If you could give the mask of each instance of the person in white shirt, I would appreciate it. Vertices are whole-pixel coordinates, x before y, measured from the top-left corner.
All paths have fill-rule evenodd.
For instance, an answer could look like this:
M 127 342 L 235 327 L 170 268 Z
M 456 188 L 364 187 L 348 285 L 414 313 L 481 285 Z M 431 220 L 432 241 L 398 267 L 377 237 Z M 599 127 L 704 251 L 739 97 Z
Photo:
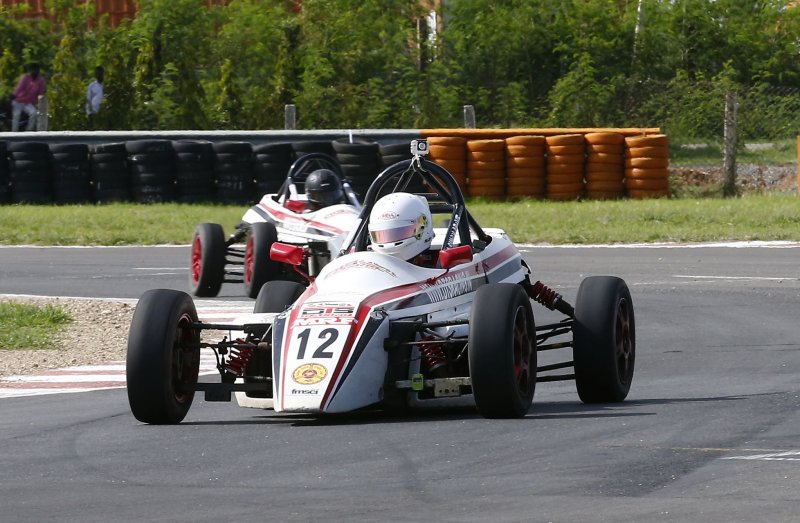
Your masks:
M 87 90 L 86 99 L 86 112 L 88 119 L 90 129 L 94 129 L 95 123 L 95 115 L 99 112 L 103 99 L 103 90 L 104 68 L 101 66 L 96 67 L 94 72 L 95 80 L 90 83 Z

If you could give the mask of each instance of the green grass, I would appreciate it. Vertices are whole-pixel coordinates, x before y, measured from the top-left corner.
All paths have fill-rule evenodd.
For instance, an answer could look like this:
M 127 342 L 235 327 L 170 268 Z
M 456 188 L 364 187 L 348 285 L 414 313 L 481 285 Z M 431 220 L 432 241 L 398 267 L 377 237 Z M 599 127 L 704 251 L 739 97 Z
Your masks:
M 749 195 L 734 199 L 717 198 L 562 202 L 539 201 L 499 202 L 471 201 L 469 209 L 484 227 L 504 228 L 514 241 L 532 243 L 582 243 L 695 242 L 733 240 L 800 240 L 800 197 L 793 194 L 777 193 L 769 195 Z M 134 203 L 96 206 L 0 206 L 0 245 L 134 245 L 189 244 L 196 224 L 203 222 L 221 223 L 227 235 L 241 219 L 246 206 L 218 206 L 175 204 L 140 205 Z
M 10 302 L 1 302 L 0 307 L 0 349 L 12 350 L 17 349 L 53 349 L 53 333 L 73 320 L 62 308 L 49 305 L 39 306 Z
M 797 140 L 776 140 L 768 143 L 749 143 L 742 145 L 737 153 L 736 160 L 737 164 L 782 164 L 795 163 L 797 159 Z M 715 143 L 687 144 L 670 144 L 670 166 L 705 165 L 722 165 L 724 153 L 723 145 L 720 141 Z

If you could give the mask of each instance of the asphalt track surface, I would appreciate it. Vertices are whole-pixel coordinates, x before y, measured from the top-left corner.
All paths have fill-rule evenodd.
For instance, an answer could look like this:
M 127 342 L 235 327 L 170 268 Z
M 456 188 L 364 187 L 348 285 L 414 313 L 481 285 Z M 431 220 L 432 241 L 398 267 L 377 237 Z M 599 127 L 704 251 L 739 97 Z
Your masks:
M 572 382 L 538 384 L 531 412 L 522 420 L 484 420 L 471 410 L 432 412 L 400 417 L 374 412 L 319 418 L 254 410 L 196 399 L 185 422 L 177 426 L 142 426 L 129 413 L 125 390 L 0 399 L 0 521 L 505 521 L 589 522 L 594 521 L 799 521 L 800 508 L 800 245 L 779 247 L 565 248 L 523 247 L 535 276 L 573 301 L 581 278 L 596 274 L 616 274 L 629 282 L 636 310 L 637 334 L 636 373 L 627 402 L 610 405 L 581 405 Z M 68 249 L 0 248 L 0 293 L 135 298 L 150 287 L 186 288 L 188 248 Z M 228 285 L 223 299 L 242 298 L 237 287 Z M 540 323 L 549 317 L 538 305 L 534 311 Z

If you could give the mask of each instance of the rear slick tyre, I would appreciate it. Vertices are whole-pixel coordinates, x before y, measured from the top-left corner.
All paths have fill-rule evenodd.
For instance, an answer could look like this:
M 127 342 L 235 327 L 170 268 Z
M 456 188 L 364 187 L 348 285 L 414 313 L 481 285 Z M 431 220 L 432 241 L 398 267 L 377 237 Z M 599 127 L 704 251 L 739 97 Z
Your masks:
M 189 277 L 189 281 L 192 294 L 199 297 L 213 297 L 217 295 L 224 280 L 225 264 L 227 249 L 223 230 L 221 225 L 212 223 L 202 223 L 197 226 L 192 240 Z
M 257 297 L 262 286 L 267 282 L 275 279 L 281 274 L 281 264 L 272 260 L 270 256 L 270 250 L 273 243 L 277 241 L 277 232 L 274 224 L 266 222 L 257 222 L 252 224 L 246 243 L 243 272 L 243 281 L 246 296 L 253 298 Z
M 166 289 L 153 289 L 144 293 L 138 302 L 129 331 L 126 367 L 127 390 L 131 412 L 138 421 L 150 424 L 176 424 L 182 421 L 190 408 L 194 395 L 194 389 L 198 379 L 200 356 L 200 338 L 198 330 L 190 327 L 198 321 L 195 307 L 191 297 L 184 292 Z
M 624 280 L 610 276 L 596 276 L 586 278 L 581 282 L 576 299 L 575 312 L 573 351 L 577 391 L 583 403 L 602 403 L 621 402 L 627 397 L 632 381 L 635 359 L 635 323 L 633 302 L 628 288 Z
M 486 418 L 522 418 L 528 411 L 532 402 L 535 388 L 537 359 L 535 326 L 530 300 L 521 286 L 514 284 L 488 284 L 479 288 L 475 295 L 470 321 L 471 329 L 469 340 L 468 357 L 474 398 L 479 413 Z

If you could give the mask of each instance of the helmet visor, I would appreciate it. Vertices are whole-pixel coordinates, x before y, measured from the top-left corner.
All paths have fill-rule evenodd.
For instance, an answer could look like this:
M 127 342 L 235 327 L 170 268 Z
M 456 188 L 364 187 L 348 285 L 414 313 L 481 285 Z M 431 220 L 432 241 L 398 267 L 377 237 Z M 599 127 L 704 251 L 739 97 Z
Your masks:
M 413 237 L 421 237 L 422 227 L 419 223 L 402 226 L 397 226 L 392 228 L 380 230 L 374 230 L 370 231 L 370 236 L 373 243 L 382 244 L 398 242 Z

